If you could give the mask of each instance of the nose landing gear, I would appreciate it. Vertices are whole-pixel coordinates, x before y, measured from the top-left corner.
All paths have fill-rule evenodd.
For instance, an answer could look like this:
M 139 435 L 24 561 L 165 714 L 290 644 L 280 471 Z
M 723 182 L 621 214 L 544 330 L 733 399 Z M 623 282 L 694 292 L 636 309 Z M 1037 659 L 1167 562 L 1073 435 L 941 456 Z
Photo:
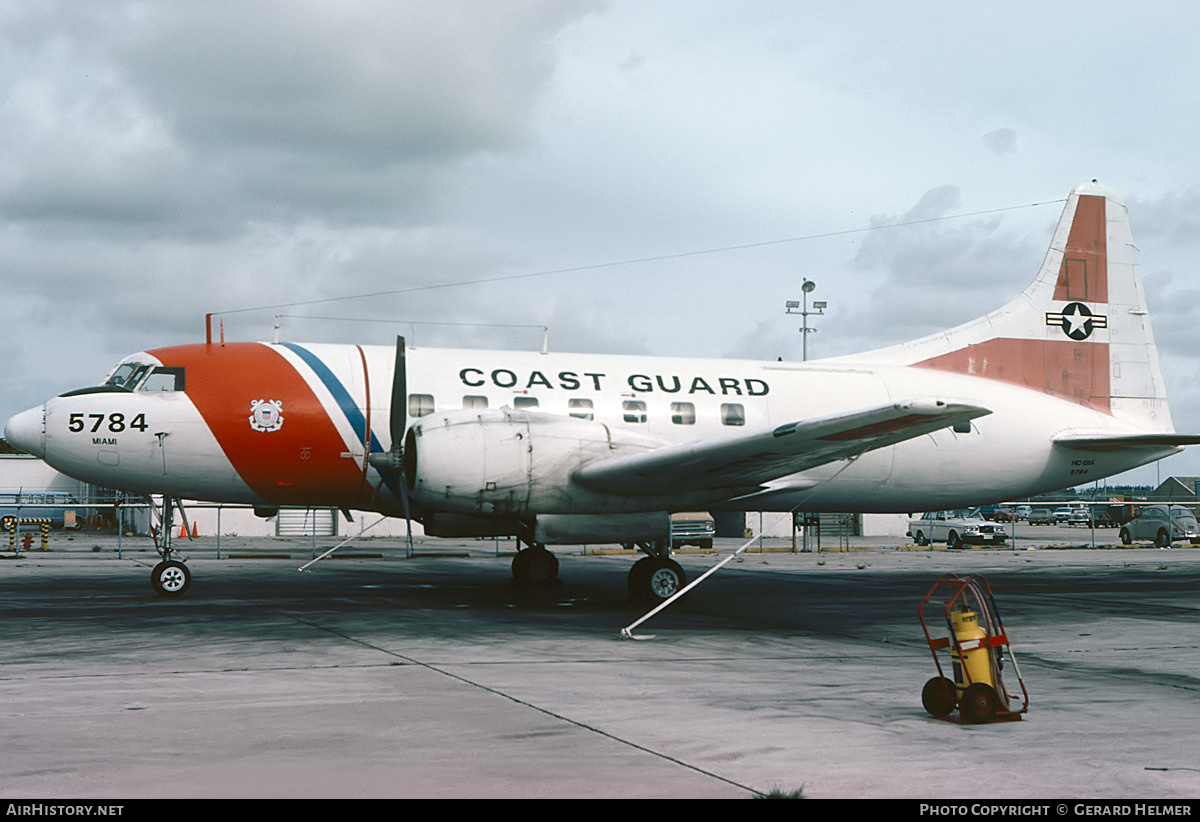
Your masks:
M 190 585 L 191 577 L 190 571 L 182 561 L 173 559 L 172 532 L 173 511 L 176 499 L 164 495 L 160 517 L 162 529 L 160 542 L 158 535 L 154 533 L 156 549 L 163 559 L 151 570 L 151 585 L 160 596 L 173 597 L 184 595 Z M 184 517 L 186 527 L 186 514 Z

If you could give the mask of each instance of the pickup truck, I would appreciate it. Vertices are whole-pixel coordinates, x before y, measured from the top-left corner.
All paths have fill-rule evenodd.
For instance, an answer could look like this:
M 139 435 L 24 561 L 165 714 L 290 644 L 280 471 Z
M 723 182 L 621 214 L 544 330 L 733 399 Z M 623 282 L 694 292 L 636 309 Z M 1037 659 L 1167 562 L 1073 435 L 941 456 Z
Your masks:
M 1122 543 L 1128 545 L 1137 540 L 1151 540 L 1160 548 L 1169 548 L 1174 541 L 1187 541 L 1195 544 L 1200 542 L 1200 527 L 1192 510 L 1183 505 L 1161 503 L 1143 506 L 1137 516 L 1121 527 L 1119 536 Z
M 673 548 L 689 544 L 695 545 L 705 550 L 712 550 L 715 533 L 715 520 L 711 515 L 705 512 L 685 512 L 671 514 L 671 542 Z
M 964 544 L 981 545 L 1003 544 L 1007 538 L 1001 526 L 983 519 L 976 508 L 968 511 L 944 511 L 924 513 L 921 518 L 909 521 L 908 534 L 919 545 L 926 545 L 935 542 L 945 542 L 949 548 L 958 548 Z

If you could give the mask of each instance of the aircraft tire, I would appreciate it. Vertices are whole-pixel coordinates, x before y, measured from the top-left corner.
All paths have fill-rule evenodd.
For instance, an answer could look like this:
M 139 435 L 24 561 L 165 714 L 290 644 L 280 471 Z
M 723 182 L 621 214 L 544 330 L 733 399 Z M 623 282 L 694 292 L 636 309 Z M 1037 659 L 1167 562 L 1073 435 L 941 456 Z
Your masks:
M 686 575 L 682 567 L 673 560 L 655 557 L 645 557 L 637 562 L 630 571 L 628 581 L 630 593 L 637 600 L 648 603 L 659 603 L 671 597 L 687 584 Z
M 642 577 L 649 572 L 649 568 L 653 561 L 652 557 L 643 557 L 634 563 L 627 575 L 627 583 L 629 594 L 636 599 L 641 597 L 641 593 L 644 587 Z
M 954 682 L 948 678 L 939 676 L 931 679 L 925 684 L 921 695 L 923 707 L 934 717 L 944 717 L 950 714 L 957 706 L 957 696 Z
M 180 596 L 185 593 L 190 585 L 191 575 L 189 569 L 181 562 L 172 560 L 158 563 L 152 570 L 151 575 L 152 586 L 158 594 L 169 597 Z
M 994 718 L 998 707 L 998 697 L 994 689 L 985 683 L 974 683 L 966 688 L 959 704 L 960 717 L 966 722 L 974 724 L 989 722 Z
M 556 582 L 558 577 L 559 562 L 557 557 L 551 552 L 542 546 L 533 546 L 518 552 L 512 563 L 512 573 L 515 580 L 518 584 L 528 586 L 547 586 Z

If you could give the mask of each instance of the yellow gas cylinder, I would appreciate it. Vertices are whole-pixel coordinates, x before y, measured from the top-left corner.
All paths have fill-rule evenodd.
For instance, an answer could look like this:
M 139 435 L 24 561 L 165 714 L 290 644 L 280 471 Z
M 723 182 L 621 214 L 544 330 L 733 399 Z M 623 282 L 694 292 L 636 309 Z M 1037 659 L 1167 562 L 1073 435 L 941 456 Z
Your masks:
M 987 632 L 978 624 L 978 613 L 968 610 L 957 610 L 951 613 L 951 626 L 956 641 L 951 654 L 953 663 L 955 683 L 960 693 L 970 684 L 981 683 L 994 687 L 991 660 L 991 649 L 982 642 L 987 639 Z

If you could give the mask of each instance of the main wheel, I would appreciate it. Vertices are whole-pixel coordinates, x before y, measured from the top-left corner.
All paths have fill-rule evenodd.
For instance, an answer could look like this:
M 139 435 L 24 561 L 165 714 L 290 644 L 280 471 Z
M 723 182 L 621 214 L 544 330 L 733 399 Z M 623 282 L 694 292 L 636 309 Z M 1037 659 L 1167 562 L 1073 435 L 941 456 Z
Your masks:
M 969 723 L 985 723 L 991 721 L 995 716 L 999 702 L 998 697 L 994 689 L 985 683 L 974 683 L 966 688 L 959 704 L 959 712 L 963 720 Z
M 686 574 L 680 565 L 673 560 L 654 557 L 644 557 L 635 564 L 629 573 L 628 584 L 631 595 L 641 601 L 656 603 L 661 602 L 671 597 L 686 585 Z
M 190 584 L 190 572 L 184 563 L 172 560 L 161 562 L 152 569 L 151 578 L 152 585 L 156 592 L 164 596 L 179 596 L 186 592 Z
M 936 717 L 943 717 L 949 715 L 957 706 L 957 696 L 954 682 L 946 677 L 934 677 L 927 682 L 922 691 L 922 703 L 927 712 Z
M 559 564 L 557 557 L 553 553 L 541 546 L 533 546 L 518 552 L 512 563 L 512 573 L 515 580 L 520 584 L 525 585 L 544 586 L 552 584 L 557 580 Z

